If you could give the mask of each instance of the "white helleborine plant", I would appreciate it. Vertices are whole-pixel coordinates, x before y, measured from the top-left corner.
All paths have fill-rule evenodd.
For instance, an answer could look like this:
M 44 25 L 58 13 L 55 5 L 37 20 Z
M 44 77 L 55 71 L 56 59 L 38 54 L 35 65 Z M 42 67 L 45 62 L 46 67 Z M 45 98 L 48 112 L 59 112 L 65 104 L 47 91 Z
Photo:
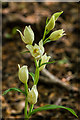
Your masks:
M 21 38 L 25 44 L 32 44 L 34 40 L 34 33 L 30 26 L 26 26 L 24 30 L 24 37 L 20 30 L 16 30 L 20 33 L 21 37 Z
M 57 30 L 51 33 L 51 35 L 49 37 L 50 40 L 53 41 L 57 40 L 63 36 L 67 34 L 63 33 L 66 32 L 62 29 L 58 30 Z
M 18 65 L 19 69 L 18 74 L 19 80 L 24 83 L 25 87 L 25 90 L 24 90 L 17 88 L 10 88 L 3 93 L 3 95 L 7 94 L 8 92 L 13 90 L 19 92 L 23 93 L 25 96 L 25 111 L 24 109 L 25 116 L 25 120 L 29 120 L 30 116 L 35 113 L 39 111 L 46 110 L 54 109 L 58 108 L 62 108 L 63 110 L 63 108 L 69 111 L 74 115 L 77 117 L 76 113 L 70 108 L 64 107 L 65 106 L 53 105 L 46 105 L 38 108 L 34 110 L 33 108 L 35 103 L 36 104 L 37 103 L 38 95 L 37 86 L 39 79 L 39 72 L 44 69 L 47 64 L 54 63 L 55 61 L 48 62 L 51 57 L 46 55 L 46 53 L 44 53 L 44 49 L 43 45 L 47 43 L 52 41 L 57 40 L 63 36 L 64 34 L 65 36 L 64 30 L 62 29 L 52 32 L 48 38 L 47 36 L 54 27 L 55 26 L 55 22 L 59 16 L 64 12 L 62 11 L 63 12 L 58 12 L 52 15 L 51 19 L 48 22 L 48 19 L 47 19 L 45 28 L 43 36 L 39 43 L 39 45 L 35 44 L 33 45 L 35 46 L 32 45 L 34 40 L 34 33 L 30 26 L 26 26 L 24 30 L 24 35 L 20 32 L 22 31 L 17 30 L 20 34 L 23 42 L 28 45 L 26 45 L 26 48 L 30 49 L 29 50 L 29 51 L 34 58 L 35 67 L 36 67 L 34 74 L 33 72 L 28 72 L 28 69 L 26 65 L 22 66 L 21 68 L 19 64 Z M 28 87 L 28 81 L 29 75 L 32 77 L 33 81 L 33 86 L 31 90 Z M 29 112 L 28 110 L 28 102 L 30 105 Z
M 39 45 L 35 44 L 34 46 L 32 45 L 26 45 L 26 46 L 29 50 L 32 56 L 37 60 L 39 60 L 43 54 L 44 52 L 43 42 L 42 39 L 39 43 Z
M 32 89 L 30 90 L 29 88 L 28 97 L 28 102 L 31 104 L 35 104 L 37 102 L 38 96 L 38 92 L 36 86 L 37 85 L 33 85 Z
M 18 72 L 18 76 L 20 81 L 24 83 L 27 83 L 29 76 L 27 66 L 25 65 L 20 68 L 20 65 L 18 64 L 19 71 Z
M 41 58 L 41 63 L 39 64 L 42 64 L 48 62 L 51 57 L 46 55 L 46 52 Z M 44 69 L 46 65 L 44 65 L 40 67 L 39 70 L 40 71 Z M 39 62 L 38 61 L 38 63 L 39 63 Z

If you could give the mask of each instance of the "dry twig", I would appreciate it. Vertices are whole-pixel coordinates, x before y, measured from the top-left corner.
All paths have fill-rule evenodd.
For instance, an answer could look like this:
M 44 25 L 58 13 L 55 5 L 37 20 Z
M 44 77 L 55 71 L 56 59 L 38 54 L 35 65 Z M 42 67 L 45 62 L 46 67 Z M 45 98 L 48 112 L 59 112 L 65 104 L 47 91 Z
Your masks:
M 63 82 L 55 76 L 52 74 L 46 69 L 44 69 L 44 71 L 43 69 L 41 73 L 44 75 L 44 76 L 41 76 L 40 75 L 40 79 L 47 83 L 53 84 L 51 83 L 59 85 L 69 91 L 78 92 L 79 92 L 78 88 L 74 87 Z M 43 77 L 45 76 L 46 76 L 47 77 Z

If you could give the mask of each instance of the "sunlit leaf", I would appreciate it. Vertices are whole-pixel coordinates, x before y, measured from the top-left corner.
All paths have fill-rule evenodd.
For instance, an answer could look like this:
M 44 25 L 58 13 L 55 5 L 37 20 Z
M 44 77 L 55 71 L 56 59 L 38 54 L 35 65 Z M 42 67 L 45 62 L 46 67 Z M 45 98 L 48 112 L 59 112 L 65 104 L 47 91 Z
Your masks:
M 48 110 L 60 108 L 65 109 L 67 110 L 75 116 L 78 117 L 73 109 L 62 106 L 54 105 L 46 105 L 42 107 L 40 107 L 38 108 L 33 110 L 29 115 L 30 117 L 33 113 L 34 114 L 39 111 Z

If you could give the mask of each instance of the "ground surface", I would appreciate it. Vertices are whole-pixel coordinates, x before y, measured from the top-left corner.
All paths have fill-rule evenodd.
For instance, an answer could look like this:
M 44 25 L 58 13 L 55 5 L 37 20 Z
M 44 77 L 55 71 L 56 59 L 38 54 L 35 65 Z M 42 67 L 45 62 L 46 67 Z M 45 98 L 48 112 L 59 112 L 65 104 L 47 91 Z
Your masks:
M 54 29 L 55 30 L 62 28 L 65 30 L 67 35 L 55 42 L 51 42 L 51 43 L 45 45 L 45 51 L 52 57 L 51 62 L 53 59 L 57 60 L 61 60 L 61 61 L 54 64 L 47 65 L 46 69 L 61 80 L 61 81 L 66 83 L 67 84 L 72 85 L 77 88 L 80 89 L 80 73 L 79 75 L 80 70 L 78 69 L 80 66 L 79 52 L 80 44 L 78 33 L 80 29 L 79 30 L 78 17 L 79 13 L 78 12 L 78 3 L 47 3 L 15 3 L 11 2 L 13 3 L 3 3 L 3 15 L 2 26 L 3 32 L 3 36 L 2 43 L 3 41 L 2 56 L 2 60 L 3 72 L 2 89 L 3 91 L 9 88 L 14 87 L 19 87 L 19 88 L 24 90 L 24 86 L 19 80 L 17 76 L 17 73 L 18 69 L 17 64 L 24 65 L 24 64 L 28 65 L 28 67 L 30 71 L 35 71 L 34 66 L 33 59 L 29 53 L 28 54 L 24 54 L 20 53 L 25 49 L 25 45 L 21 40 L 20 35 L 16 32 L 16 28 L 20 29 L 22 32 L 26 24 L 27 25 L 31 25 L 32 28 L 35 34 L 35 40 L 37 44 L 42 37 L 46 18 L 51 16 L 54 13 L 58 11 L 64 11 L 63 15 L 57 20 L 56 25 Z M 38 84 L 38 88 L 39 94 L 38 102 L 35 106 L 35 108 L 42 106 L 46 104 L 50 104 L 63 105 L 74 109 L 78 116 L 80 117 L 80 108 L 79 93 L 77 92 L 69 92 L 65 90 L 65 89 L 54 84 L 44 83 L 41 79 Z M 25 98 L 23 95 L 16 92 L 9 92 L 8 94 L 2 97 L 3 118 L 12 118 L 14 119 L 19 118 L 24 118 L 24 114 Z M 74 116 L 67 111 L 60 109 L 56 109 L 58 110 L 55 110 L 39 112 L 32 116 L 32 120 L 56 120 L 77 120 Z M 31 87 L 33 83 L 32 82 L 31 77 L 29 81 L 29 86 Z

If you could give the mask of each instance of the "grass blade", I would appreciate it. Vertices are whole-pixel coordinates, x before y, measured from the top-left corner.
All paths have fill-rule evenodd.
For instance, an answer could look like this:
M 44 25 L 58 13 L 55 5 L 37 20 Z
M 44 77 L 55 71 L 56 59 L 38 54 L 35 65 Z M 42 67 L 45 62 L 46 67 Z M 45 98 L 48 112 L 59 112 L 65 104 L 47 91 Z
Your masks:
M 6 95 L 7 93 L 11 91 L 15 91 L 20 92 L 26 95 L 26 93 L 22 90 L 18 88 L 9 88 L 8 90 L 4 91 L 5 92 L 1 95 Z

